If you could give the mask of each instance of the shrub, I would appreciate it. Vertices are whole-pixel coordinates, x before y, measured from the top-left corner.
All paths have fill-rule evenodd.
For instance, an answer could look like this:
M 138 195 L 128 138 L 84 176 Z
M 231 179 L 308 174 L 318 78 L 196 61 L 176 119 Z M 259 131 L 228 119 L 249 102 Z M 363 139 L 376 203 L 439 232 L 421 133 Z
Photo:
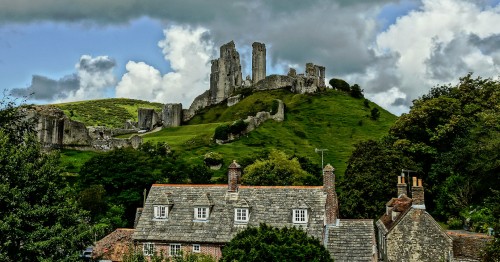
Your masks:
M 354 85 L 350 87 L 350 93 L 351 97 L 356 98 L 362 98 L 364 97 L 363 92 L 364 91 L 359 85 L 355 84 Z
M 229 133 L 234 134 L 240 134 L 244 131 L 245 131 L 248 125 L 249 124 L 245 122 L 241 119 L 232 123 L 232 124 L 229 128 Z
M 376 108 L 371 109 L 371 114 L 370 118 L 373 120 L 377 120 L 380 116 L 380 112 L 378 108 L 374 107 Z
M 229 125 L 220 125 L 222 126 L 218 126 L 215 130 L 214 137 L 214 139 L 219 140 L 227 140 L 228 138 L 229 132 L 230 134 L 229 129 L 230 129 Z
M 220 154 L 216 152 L 209 152 L 204 155 L 204 163 L 209 166 L 215 166 L 223 163 L 223 156 Z
M 333 88 L 340 91 L 349 92 L 350 90 L 350 85 L 345 81 L 341 79 L 340 79 L 333 78 L 329 80 L 329 83 L 332 87 Z
M 367 99 L 364 99 L 364 102 L 363 103 L 366 108 L 370 108 L 369 102 L 371 102 Z

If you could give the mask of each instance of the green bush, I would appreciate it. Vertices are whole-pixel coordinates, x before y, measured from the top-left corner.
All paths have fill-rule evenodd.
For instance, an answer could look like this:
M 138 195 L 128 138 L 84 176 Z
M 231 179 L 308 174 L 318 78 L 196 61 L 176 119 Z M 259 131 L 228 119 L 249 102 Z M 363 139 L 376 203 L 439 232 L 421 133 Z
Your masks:
M 463 227 L 463 223 L 461 219 L 456 218 L 452 217 L 447 222 L 447 226 L 448 224 L 449 229 L 454 230 L 462 229 Z
M 244 131 L 245 131 L 248 125 L 249 124 L 245 122 L 241 119 L 234 122 L 233 122 L 229 128 L 229 133 L 234 134 L 240 134 Z
M 228 125 L 220 125 L 222 126 L 218 126 L 215 130 L 214 137 L 214 139 L 219 140 L 227 140 L 229 135 L 230 126 Z
M 273 100 L 271 107 L 271 109 L 270 114 L 273 115 L 277 113 L 279 109 L 279 104 L 280 104 L 278 100 Z
M 220 154 L 216 152 L 209 152 L 204 155 L 204 163 L 209 166 L 215 166 L 223 163 L 223 156 Z

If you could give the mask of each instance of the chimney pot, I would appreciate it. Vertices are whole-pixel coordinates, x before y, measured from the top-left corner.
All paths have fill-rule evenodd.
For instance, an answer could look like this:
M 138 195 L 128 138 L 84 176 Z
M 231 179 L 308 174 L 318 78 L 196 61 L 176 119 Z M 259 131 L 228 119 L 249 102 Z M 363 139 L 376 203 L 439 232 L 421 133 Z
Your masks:
M 412 176 L 413 180 L 412 186 L 417 186 L 417 177 L 413 177 Z

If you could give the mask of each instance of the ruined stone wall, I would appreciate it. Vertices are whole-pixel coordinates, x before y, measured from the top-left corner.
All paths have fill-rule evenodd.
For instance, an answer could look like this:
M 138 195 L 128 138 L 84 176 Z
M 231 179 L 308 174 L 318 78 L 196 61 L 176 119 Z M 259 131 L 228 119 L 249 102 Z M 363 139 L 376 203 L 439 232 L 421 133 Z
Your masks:
M 182 104 L 178 103 L 179 104 L 175 104 L 171 103 L 173 104 L 165 104 L 163 107 L 162 111 L 163 123 L 163 127 L 176 127 L 181 125 L 182 117 Z
M 63 112 L 62 110 L 52 107 L 38 107 L 26 113 L 28 118 L 36 118 L 37 120 L 35 128 L 40 143 L 45 147 L 51 147 L 60 148 L 65 145 L 82 146 L 90 145 L 91 139 L 84 124 L 80 122 L 70 120 Z
M 291 88 L 295 85 L 296 79 L 296 78 L 288 76 L 280 75 L 271 75 L 253 85 L 254 90 L 269 90 L 285 88 Z
M 415 262 L 427 261 L 431 262 L 438 261 L 447 261 L 453 253 L 452 241 L 428 213 L 423 209 L 417 209 L 411 208 L 408 212 L 394 227 L 387 235 L 386 243 L 387 247 L 387 261 L 394 262 L 404 261 Z
M 93 140 L 91 145 L 93 150 L 106 151 L 119 148 L 124 148 L 131 147 L 135 149 L 139 148 L 139 147 L 142 143 L 142 137 L 138 136 L 139 135 L 135 135 L 130 138 L 126 139 L 113 138 L 103 139 L 99 139 Z
M 153 109 L 145 108 L 139 108 L 138 111 L 138 128 L 142 130 L 151 130 L 155 127 L 159 125 L 160 118 L 157 113 Z
M 252 45 L 252 83 L 256 83 L 266 77 L 266 49 L 265 44 L 256 42 L 255 41 Z
M 194 99 L 189 109 L 185 110 L 182 111 L 183 122 L 187 122 L 188 121 L 200 110 L 210 105 L 211 105 L 211 97 L 210 90 L 208 90 L 203 93 Z
M 212 60 L 210 79 L 210 84 L 211 104 L 215 104 L 224 100 L 232 94 L 233 94 L 236 89 L 242 86 L 242 74 L 239 54 L 236 50 L 234 42 L 232 41 L 220 47 L 220 58 L 216 60 Z

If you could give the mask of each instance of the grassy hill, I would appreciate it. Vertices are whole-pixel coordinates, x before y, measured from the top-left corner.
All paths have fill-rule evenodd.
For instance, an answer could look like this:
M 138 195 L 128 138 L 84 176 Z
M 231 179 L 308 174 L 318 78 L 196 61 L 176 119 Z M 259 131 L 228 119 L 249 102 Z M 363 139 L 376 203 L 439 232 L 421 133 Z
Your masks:
M 130 119 L 130 120 L 137 121 L 137 109 L 141 107 L 144 108 L 151 108 L 161 112 L 161 103 L 154 103 L 146 101 L 120 98 L 115 99 L 107 99 L 91 100 L 75 102 L 56 104 L 51 105 L 64 111 L 65 114 L 73 120 L 82 122 L 87 126 L 106 126 L 114 128 L 123 128 L 125 122 Z
M 353 145 L 360 141 L 368 139 L 377 139 L 386 134 L 389 128 L 396 120 L 395 116 L 370 101 L 369 108 L 365 107 L 362 99 L 355 99 L 344 93 L 332 90 L 321 93 L 304 95 L 291 93 L 285 90 L 272 90 L 253 93 L 234 106 L 218 105 L 205 109 L 183 126 L 179 127 L 164 129 L 158 132 L 144 135 L 144 141 L 168 143 L 178 156 L 189 162 L 201 162 L 205 153 L 212 151 L 220 153 L 224 156 L 224 165 L 228 165 L 234 159 L 239 160 L 253 156 L 258 156 L 261 152 L 274 148 L 282 150 L 291 155 L 295 154 L 300 156 L 307 157 L 316 164 L 321 165 L 321 155 L 315 152 L 314 148 L 327 149 L 324 153 L 324 162 L 335 166 L 337 175 L 342 176 L 346 168 L 346 163 L 353 149 Z M 215 128 L 224 123 L 229 123 L 238 119 L 244 119 L 249 115 L 255 115 L 256 112 L 264 110 L 270 111 L 273 100 L 277 98 L 283 100 L 285 104 L 285 121 L 279 122 L 269 120 L 249 134 L 231 143 L 222 145 L 215 144 L 212 139 Z M 380 111 L 380 118 L 376 120 L 370 120 L 370 109 L 376 106 Z M 75 153 L 71 152 L 71 157 L 76 157 Z M 75 110 L 74 115 L 81 113 Z M 113 103 L 113 98 L 108 101 Z M 139 101 L 138 104 L 147 102 Z

